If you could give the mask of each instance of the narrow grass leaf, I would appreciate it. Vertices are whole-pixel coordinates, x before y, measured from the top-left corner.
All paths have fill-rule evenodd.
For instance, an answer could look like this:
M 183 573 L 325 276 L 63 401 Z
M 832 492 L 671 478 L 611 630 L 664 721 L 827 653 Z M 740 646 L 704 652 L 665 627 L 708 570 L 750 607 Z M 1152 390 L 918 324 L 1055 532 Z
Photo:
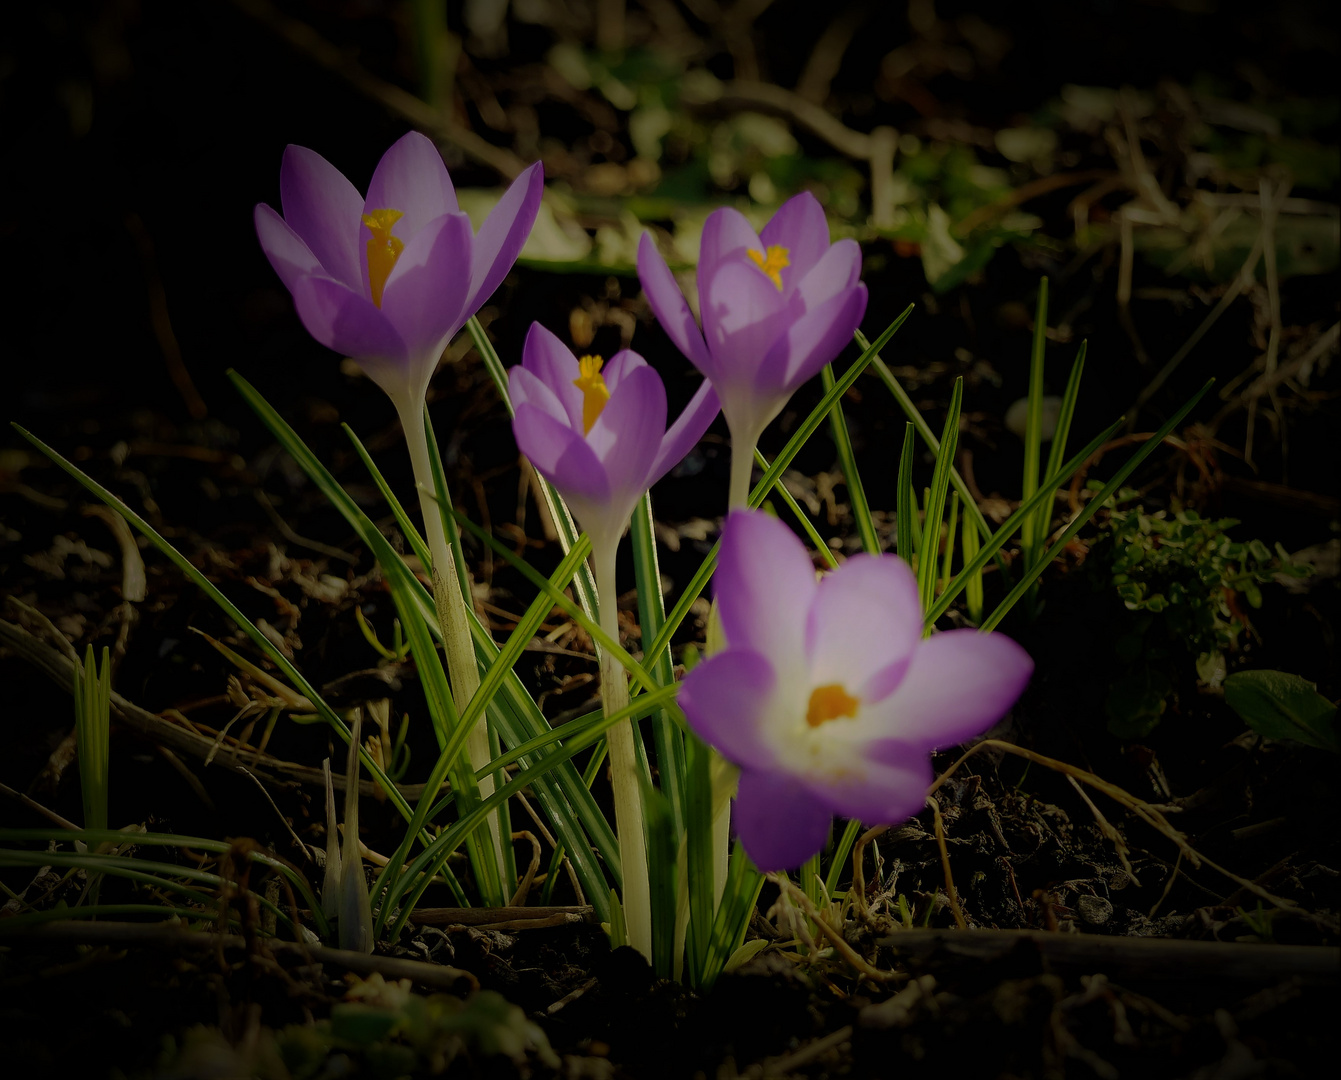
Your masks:
M 842 409 L 841 398 L 832 407 L 829 416 L 831 429 L 849 496 L 849 500 L 864 550 L 873 555 L 880 555 L 880 543 L 857 466 L 849 431 Z M 827 364 L 821 372 L 824 389 L 828 392 L 835 386 L 832 364 Z
M 1055 543 L 1026 570 L 1023 577 L 980 627 L 983 633 L 994 629 L 1028 589 L 1029 584 L 1038 578 L 1044 570 L 1097 511 L 1121 486 L 1131 474 L 1188 414 L 1216 382 L 1211 378 L 1200 390 L 1159 428 L 1153 437 L 1146 441 L 1098 492 L 1085 505 L 1062 532 Z

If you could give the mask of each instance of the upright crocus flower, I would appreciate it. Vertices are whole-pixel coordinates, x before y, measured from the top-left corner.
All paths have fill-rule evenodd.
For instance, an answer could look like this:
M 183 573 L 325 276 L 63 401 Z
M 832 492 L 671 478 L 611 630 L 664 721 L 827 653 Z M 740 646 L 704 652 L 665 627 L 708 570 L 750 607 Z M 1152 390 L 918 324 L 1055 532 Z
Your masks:
M 313 150 L 289 145 L 281 163 L 282 216 L 266 204 L 257 205 L 254 217 L 262 249 L 292 295 L 300 319 L 314 338 L 331 349 L 356 360 L 402 410 L 412 409 L 417 427 L 427 385 L 445 346 L 499 285 L 521 251 L 537 213 L 543 187 L 542 166 L 536 162 L 515 181 L 475 236 L 469 219 L 459 208 L 452 183 L 437 148 L 425 136 L 412 131 L 393 144 L 376 167 L 365 199 L 338 170 Z
M 389 395 L 398 412 L 412 458 L 434 570 L 435 593 L 456 704 L 463 711 L 480 683 L 465 605 L 437 506 L 423 417 L 426 390 L 445 346 L 501 283 L 529 236 L 543 191 L 543 172 L 539 162 L 521 173 L 475 235 L 468 217 L 460 211 L 452 183 L 437 148 L 425 136 L 411 131 L 380 158 L 365 199 L 337 169 L 314 151 L 289 145 L 281 164 L 282 217 L 266 204 L 256 206 L 254 220 L 262 248 L 293 297 L 300 320 L 318 342 L 353 359 Z M 485 726 L 477 725 L 467 741 L 466 755 L 474 764 L 489 758 Z M 496 851 L 502 841 L 496 819 L 490 819 Z M 493 789 L 492 777 L 479 783 L 486 797 Z
M 591 538 L 594 552 L 612 551 L 627 526 L 638 499 L 694 446 L 719 411 L 718 397 L 707 380 L 668 431 L 666 393 L 660 377 L 637 353 L 624 349 L 605 363 L 597 356 L 575 357 L 555 335 L 537 323 L 532 326 L 523 349 L 523 364 L 511 369 L 508 388 L 516 409 L 513 425 L 517 443 L 539 472 L 555 485 Z
M 856 241 L 842 240 L 830 245 L 827 221 L 817 200 L 807 191 L 787 201 L 758 235 L 739 211 L 723 207 L 709 215 L 703 230 L 697 276 L 702 332 L 650 235 L 642 236 L 637 265 L 643 289 L 658 320 L 679 349 L 713 383 L 732 434 L 731 507 L 742 506 L 746 501 L 754 448 L 763 429 L 779 413 L 793 392 L 835 357 L 850 340 L 865 311 L 867 291 L 858 279 L 862 257 Z
M 575 357 L 554 335 L 537 323 L 533 325 L 523 349 L 523 364 L 509 372 L 510 393 L 515 406 L 514 433 L 519 446 L 537 470 L 559 490 L 590 537 L 600 605 L 600 625 L 607 635 L 618 642 L 615 572 L 616 547 L 639 498 L 696 443 L 719 410 L 717 396 L 706 380 L 672 428 L 666 429 L 667 405 L 663 382 L 638 354 L 625 349 L 605 364 L 596 356 Z M 608 741 L 624 887 L 623 906 L 630 944 L 651 959 L 651 907 L 641 801 L 632 723 L 625 721 L 608 730 Z M 603 709 L 609 716 L 629 704 L 627 683 L 621 665 L 603 649 L 601 659 Z
M 924 637 L 916 578 L 905 562 L 894 556 L 857 555 L 818 582 L 806 549 L 784 524 L 760 512 L 734 511 L 725 526 L 716 578 L 717 603 L 727 647 L 688 674 L 677 700 L 692 728 L 741 770 L 733 824 L 748 854 L 763 871 L 796 868 L 823 846 L 834 813 L 871 823 L 896 823 L 920 811 L 932 776 L 930 752 L 982 733 L 1013 705 L 1033 672 L 1032 660 L 1017 644 L 1003 636 L 962 629 Z

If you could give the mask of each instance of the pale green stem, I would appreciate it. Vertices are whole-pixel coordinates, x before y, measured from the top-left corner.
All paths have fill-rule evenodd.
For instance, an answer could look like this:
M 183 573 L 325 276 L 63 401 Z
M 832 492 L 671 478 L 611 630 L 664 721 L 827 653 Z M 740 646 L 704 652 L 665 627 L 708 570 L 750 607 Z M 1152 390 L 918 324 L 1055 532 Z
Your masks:
M 650 890 L 638 769 L 634 740 L 637 736 L 632 721 L 624 720 L 608 730 L 607 736 L 624 891 L 622 901 L 629 943 L 649 961 L 652 955 Z M 601 627 L 615 642 L 619 640 L 617 607 L 616 560 L 618 537 L 618 533 L 612 539 L 593 539 L 592 558 L 597 585 Z M 626 676 L 622 665 L 607 651 L 602 649 L 600 659 L 603 712 L 608 716 L 626 707 L 630 701 Z
M 435 498 L 435 487 L 421 407 L 400 410 L 425 525 L 425 533 L 433 563 L 433 591 L 441 628 L 453 697 L 458 714 L 463 714 L 479 686 L 479 676 L 464 598 L 457 579 L 455 559 L 444 532 L 441 513 Z M 471 770 L 490 759 L 486 723 L 482 713 L 468 735 L 464 751 Z M 497 815 L 490 815 L 488 819 L 494 854 L 502 871 L 500 832 Z M 495 791 L 494 776 L 486 775 L 478 780 L 480 799 L 486 799 Z
M 727 878 L 730 843 L 730 831 L 729 794 L 723 799 L 714 787 L 712 811 L 712 850 L 714 911 L 720 906 Z M 737 439 L 733 430 L 728 510 L 745 509 L 748 505 L 755 450 L 760 432 L 751 432 L 748 437 Z M 709 619 L 717 619 L 715 601 Z
M 750 492 L 750 483 L 754 461 L 754 451 L 757 439 L 749 441 L 749 445 L 732 446 L 732 455 L 728 506 L 729 510 L 742 509 L 746 508 Z

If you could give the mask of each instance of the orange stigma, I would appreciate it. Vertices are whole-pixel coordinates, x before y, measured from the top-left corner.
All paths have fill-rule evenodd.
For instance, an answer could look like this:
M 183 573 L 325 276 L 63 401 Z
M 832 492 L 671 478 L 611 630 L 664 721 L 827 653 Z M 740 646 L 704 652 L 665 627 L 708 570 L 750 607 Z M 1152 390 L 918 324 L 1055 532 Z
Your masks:
M 602 357 L 585 355 L 579 359 L 580 377 L 572 383 L 584 394 L 583 407 L 584 435 L 589 433 L 592 427 L 601 414 L 611 395 L 600 372 L 603 365 Z
M 817 687 L 812 691 L 806 716 L 806 723 L 814 729 L 825 723 L 841 717 L 855 717 L 860 707 L 860 700 L 849 695 L 841 684 L 835 683 Z
M 362 215 L 362 222 L 371 231 L 372 236 L 367 242 L 367 258 L 370 288 L 372 301 L 379 309 L 382 305 L 383 291 L 389 276 L 404 248 L 404 241 L 391 234 L 391 229 L 404 213 L 394 209 L 378 209 Z
M 789 252 L 787 248 L 777 245 L 769 245 L 766 253 L 749 248 L 746 253 L 751 260 L 774 284 L 780 292 L 783 287 L 781 270 L 790 265 Z

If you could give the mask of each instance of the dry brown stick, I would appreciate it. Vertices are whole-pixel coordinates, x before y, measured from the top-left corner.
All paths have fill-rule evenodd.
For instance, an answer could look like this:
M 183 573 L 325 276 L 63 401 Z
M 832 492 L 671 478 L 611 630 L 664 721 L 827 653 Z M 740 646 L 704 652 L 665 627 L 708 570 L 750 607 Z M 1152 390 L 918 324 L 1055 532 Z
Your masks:
M 154 742 L 203 760 L 215 749 L 215 740 L 183 727 L 136 705 L 114 691 L 110 694 L 112 708 L 121 722 Z M 72 693 L 74 662 L 20 626 L 0 619 L 0 645 L 13 650 L 44 673 L 66 693 Z M 295 782 L 324 789 L 324 777 L 321 770 L 286 761 L 248 749 L 240 750 L 223 743 L 213 758 L 218 763 L 233 767 L 243 766 L 270 783 Z M 412 803 L 422 796 L 424 784 L 397 785 L 402 795 Z M 381 789 L 373 780 L 360 780 L 360 794 L 373 796 Z M 343 776 L 334 776 L 335 788 L 343 790 L 345 782 Z
M 63 829 L 81 831 L 80 827 L 57 813 L 51 810 L 27 795 L 12 788 L 0 782 L 0 793 L 7 795 L 33 811 L 45 817 Z
M 594 922 L 596 918 L 594 908 L 585 906 L 512 906 L 492 908 L 462 908 L 458 907 L 416 908 L 409 916 L 410 922 L 417 925 L 474 927 L 488 929 L 525 928 L 518 924 L 551 925 L 585 922 Z
M 532 849 L 532 857 L 527 869 L 519 882 L 510 902 L 510 906 L 519 906 L 524 904 L 526 898 L 530 891 L 536 875 L 539 869 L 541 857 L 541 844 L 534 834 L 526 830 L 514 831 L 511 835 L 512 840 L 524 839 L 530 842 Z
M 1070 775 L 1107 795 L 1172 841 L 1194 866 L 1206 865 L 1278 908 L 1291 908 L 1297 906 L 1294 902 L 1274 895 L 1255 883 L 1228 870 L 1192 848 L 1185 835 L 1170 824 L 1160 810 L 1101 777 L 1072 765 L 998 739 L 985 739 L 969 749 L 937 778 L 928 791 L 928 798 L 970 757 L 984 748 L 994 748 L 1019 756 L 1065 775 Z
M 1068 774 L 1067 779 L 1094 816 L 1102 834 L 1112 843 L 1124 869 L 1133 883 L 1139 887 L 1140 883 L 1127 857 L 1128 847 L 1125 840 L 1090 798 L 1074 777 Z
M 863 869 L 863 861 L 865 846 L 887 830 L 889 826 L 879 825 L 869 829 L 860 836 L 854 845 L 852 854 L 853 872 L 853 892 L 855 896 L 854 907 L 858 907 L 860 913 L 864 916 L 869 911 L 865 899 L 865 883 Z
M 927 801 L 933 812 L 933 822 L 935 837 L 938 846 L 948 899 L 957 927 L 961 930 L 969 929 L 961 908 L 951 872 L 948 849 L 945 837 L 943 821 L 938 801 L 928 794 Z
M 1336 983 L 1341 976 L 1341 948 L 1330 946 L 1305 946 L 1192 941 L 1162 938 L 1059 933 L 1041 930 L 947 929 L 906 929 L 877 939 L 877 945 L 894 948 L 902 958 L 923 958 L 941 951 L 973 961 L 999 960 L 1025 943 L 1037 949 L 1051 967 L 1074 971 L 1130 974 L 1151 979 L 1186 979 L 1209 978 L 1271 983 L 1294 977 L 1313 983 Z
M 44 940 L 126 947 L 158 948 L 182 952 L 242 948 L 247 944 L 242 936 L 190 930 L 164 923 L 84 922 L 70 920 L 31 927 L 7 938 L 10 945 L 16 940 Z M 273 953 L 287 953 L 361 974 L 377 973 L 392 979 L 406 978 L 422 986 L 445 991 L 455 991 L 463 980 L 475 991 L 479 982 L 474 975 L 462 969 L 416 960 L 381 956 L 311 944 L 265 939 L 264 947 Z

